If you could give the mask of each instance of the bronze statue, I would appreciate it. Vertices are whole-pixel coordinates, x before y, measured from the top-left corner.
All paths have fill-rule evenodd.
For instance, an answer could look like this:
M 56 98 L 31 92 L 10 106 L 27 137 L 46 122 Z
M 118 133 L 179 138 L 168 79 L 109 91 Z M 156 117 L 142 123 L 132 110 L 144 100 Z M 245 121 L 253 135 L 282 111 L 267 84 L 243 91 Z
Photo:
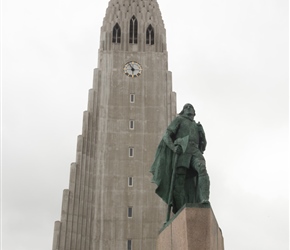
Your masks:
M 209 189 L 210 183 L 203 154 L 206 147 L 206 140 L 204 131 L 202 125 L 194 121 L 195 111 L 191 104 L 185 104 L 182 111 L 171 123 L 168 127 L 159 145 L 155 156 L 155 160 L 150 171 L 153 175 L 152 183 L 153 182 L 157 184 L 156 192 L 168 205 L 168 209 L 167 222 L 169 219 L 171 208 L 173 206 L 173 213 L 175 213 L 186 203 L 209 203 Z

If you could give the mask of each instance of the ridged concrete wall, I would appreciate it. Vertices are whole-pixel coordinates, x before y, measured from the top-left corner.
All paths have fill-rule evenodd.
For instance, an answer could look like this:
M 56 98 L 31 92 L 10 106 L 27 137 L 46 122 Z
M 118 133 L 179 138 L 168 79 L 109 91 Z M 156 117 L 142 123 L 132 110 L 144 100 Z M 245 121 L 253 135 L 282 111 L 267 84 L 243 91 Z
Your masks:
M 132 240 L 132 249 L 155 250 L 158 231 L 162 226 L 166 215 L 166 206 L 154 192 L 156 186 L 150 182 L 151 176 L 149 169 L 154 159 L 155 151 L 168 124 L 176 114 L 176 99 L 175 94 L 172 90 L 172 78 L 168 68 L 165 30 L 158 5 L 156 1 L 126 0 L 110 0 L 101 32 L 98 67 L 94 72 L 93 88 L 89 92 L 88 107 L 83 116 L 83 132 L 78 138 L 76 162 L 71 165 L 69 189 L 64 190 L 61 220 L 55 223 L 53 250 L 106 250 L 111 249 L 126 250 L 128 240 Z M 125 64 L 130 61 L 137 61 L 142 67 L 142 74 L 138 77 L 134 78 L 126 76 L 123 69 Z M 135 15 L 138 21 L 138 44 L 128 44 L 130 18 Z M 118 21 L 122 32 L 120 44 L 112 44 L 112 29 Z M 155 41 L 154 45 L 147 45 L 145 41 L 147 28 L 150 23 L 154 27 Z M 128 177 L 133 177 L 133 187 L 128 186 Z M 130 94 L 135 94 L 135 103 L 130 103 Z M 129 148 L 134 148 L 134 157 L 129 157 Z M 132 218 L 128 218 L 128 207 L 132 207 Z M 129 128 L 129 120 L 134 121 L 134 129 Z

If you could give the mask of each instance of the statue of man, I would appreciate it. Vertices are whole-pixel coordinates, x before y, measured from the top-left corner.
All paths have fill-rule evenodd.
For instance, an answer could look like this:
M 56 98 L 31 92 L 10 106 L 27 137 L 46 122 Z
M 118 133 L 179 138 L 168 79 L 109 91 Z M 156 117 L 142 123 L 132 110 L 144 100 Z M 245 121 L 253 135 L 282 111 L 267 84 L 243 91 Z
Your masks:
M 203 154 L 206 146 L 206 140 L 204 131 L 202 125 L 194 121 L 195 111 L 191 104 L 185 104 L 182 111 L 171 123 L 168 127 L 162 140 L 159 145 L 156 153 L 155 160 L 150 171 L 153 175 L 152 181 L 157 184 L 156 193 L 169 205 L 173 205 L 173 213 L 175 213 L 186 203 L 209 203 L 209 189 L 210 183 Z M 172 204 L 167 203 L 172 202 Z

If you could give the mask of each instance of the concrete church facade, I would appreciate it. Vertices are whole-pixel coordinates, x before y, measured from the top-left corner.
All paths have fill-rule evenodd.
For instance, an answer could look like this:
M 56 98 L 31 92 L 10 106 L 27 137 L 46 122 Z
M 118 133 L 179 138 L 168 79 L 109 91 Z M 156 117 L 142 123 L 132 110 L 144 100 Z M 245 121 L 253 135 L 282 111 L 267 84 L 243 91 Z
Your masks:
M 166 48 L 166 33 L 157 0 L 110 0 L 101 30 L 100 45 L 98 57 L 98 68 L 94 70 L 93 88 L 89 90 L 88 107 L 83 116 L 83 132 L 78 138 L 76 162 L 71 165 L 69 187 L 63 193 L 61 220 L 55 222 L 53 245 L 53 250 L 106 250 L 110 249 L 123 250 L 150 250 L 155 249 L 158 232 L 165 220 L 166 214 L 166 204 L 154 193 L 155 187 L 151 182 L 150 167 L 154 159 L 156 149 L 166 127 L 176 114 L 176 98 L 172 88 L 171 72 L 168 71 L 168 56 Z

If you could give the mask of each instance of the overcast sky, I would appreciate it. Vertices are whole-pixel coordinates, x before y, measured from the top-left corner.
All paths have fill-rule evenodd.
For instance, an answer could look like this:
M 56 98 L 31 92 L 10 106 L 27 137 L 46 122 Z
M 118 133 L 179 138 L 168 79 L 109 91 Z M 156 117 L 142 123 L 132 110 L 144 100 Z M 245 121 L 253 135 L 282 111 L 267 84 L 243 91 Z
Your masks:
M 289 220 L 288 211 L 289 152 L 288 57 L 288 0 L 182 0 L 176 1 L 158 0 L 166 28 L 169 59 L 169 69 L 173 74 L 173 88 L 177 94 L 178 112 L 187 101 L 193 104 L 197 113 L 196 120 L 203 124 L 208 142 L 208 147 L 205 153 L 208 171 L 211 179 L 211 204 L 224 237 L 226 250 L 287 250 L 289 234 L 288 227 Z M 93 70 L 97 65 L 100 29 L 109 0 L 2 0 L 2 112 L 2 166 L 2 208 L 3 250 L 51 250 L 54 222 L 60 219 L 62 190 L 68 187 L 70 163 L 75 161 L 77 137 L 81 132 L 83 111 L 87 108 L 88 91 L 92 86 Z

